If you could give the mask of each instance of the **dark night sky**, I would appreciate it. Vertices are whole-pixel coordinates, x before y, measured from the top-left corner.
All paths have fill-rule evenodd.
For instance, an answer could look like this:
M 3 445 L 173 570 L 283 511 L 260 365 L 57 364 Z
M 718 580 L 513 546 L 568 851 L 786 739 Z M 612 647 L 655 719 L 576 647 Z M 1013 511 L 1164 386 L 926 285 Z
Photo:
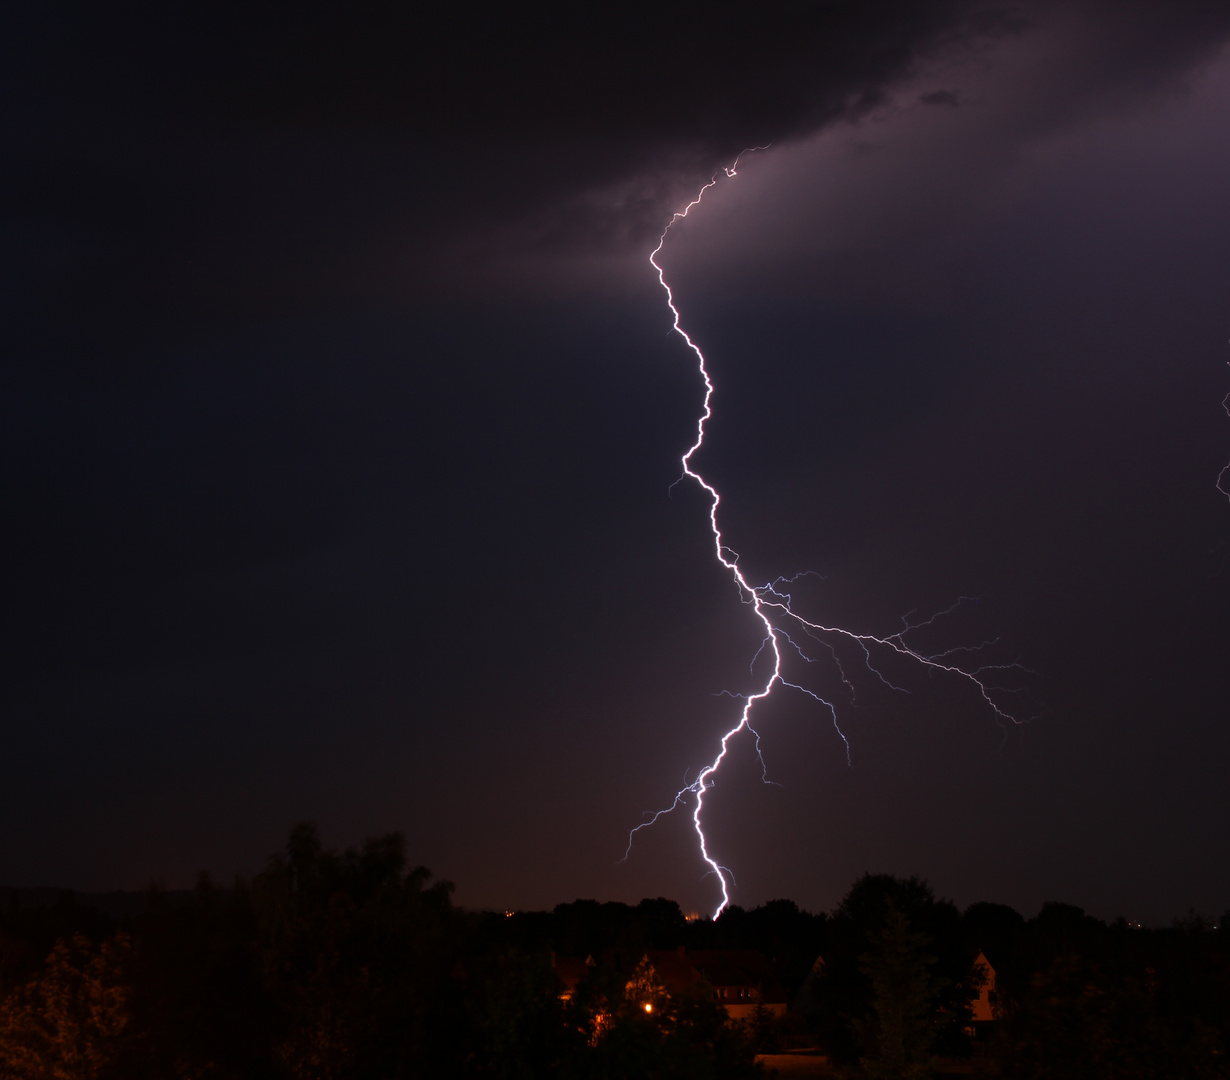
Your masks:
M 549 907 L 562 900 L 667 895 L 703 911 L 716 903 L 682 816 L 663 822 L 620 864 L 628 829 L 697 774 L 737 709 L 720 691 L 748 691 L 757 628 L 710 556 L 702 499 L 676 479 L 701 392 L 646 260 L 664 221 L 720 163 L 765 142 L 671 237 L 662 260 L 719 385 L 703 469 L 723 489 L 726 535 L 754 579 L 812 569 L 805 605 L 817 619 L 875 633 L 975 596 L 929 648 L 997 638 L 992 656 L 1026 664 L 1030 723 L 1004 731 L 964 685 L 902 669 L 898 694 L 860 676 L 855 703 L 820 662 L 805 677 L 839 704 L 853 765 L 824 712 L 802 695 L 781 695 L 760 713 L 769 787 L 741 741 L 709 802 L 712 841 L 747 907 L 781 895 L 824 910 L 865 870 L 921 874 L 958 904 L 1000 900 L 1030 915 L 1048 898 L 1148 921 L 1230 907 L 1227 657 L 1230 652 L 1230 503 L 1214 486 L 1230 447 L 1230 9 L 1223 3 L 863 3 L 495 5 L 79 5 L 50 1 L 1 14 L 0 465 L 4 511 L 0 884 L 117 888 L 257 871 L 296 819 L 313 818 L 337 846 L 395 828 L 467 906 Z

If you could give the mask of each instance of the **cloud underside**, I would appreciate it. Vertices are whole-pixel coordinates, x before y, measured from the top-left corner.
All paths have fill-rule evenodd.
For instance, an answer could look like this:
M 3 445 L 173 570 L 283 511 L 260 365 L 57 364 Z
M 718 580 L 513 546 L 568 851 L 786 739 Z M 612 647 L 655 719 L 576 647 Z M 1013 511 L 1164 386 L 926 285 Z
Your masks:
M 456 243 L 539 243 L 549 251 L 636 243 L 679 194 L 744 147 L 794 140 L 882 105 L 899 84 L 954 53 L 972 54 L 1059 24 L 1072 40 L 1051 85 L 1036 86 L 1037 106 L 1020 114 L 1022 128 L 1165 84 L 1219 45 L 1230 21 L 1224 5 L 1040 4 L 844 0 L 818 3 L 292 6 L 49 5 L 19 17 L 4 58 L 10 84 L 21 89 L 4 192 L 16 222 L 2 270 L 20 284 L 6 332 L 9 356 L 105 372 L 138 368 L 188 330 L 293 313 L 310 306 L 379 302 L 430 284 L 440 250 Z M 963 99 L 948 85 L 923 89 L 921 102 L 959 108 Z M 620 191 L 604 209 L 595 209 L 594 192 Z

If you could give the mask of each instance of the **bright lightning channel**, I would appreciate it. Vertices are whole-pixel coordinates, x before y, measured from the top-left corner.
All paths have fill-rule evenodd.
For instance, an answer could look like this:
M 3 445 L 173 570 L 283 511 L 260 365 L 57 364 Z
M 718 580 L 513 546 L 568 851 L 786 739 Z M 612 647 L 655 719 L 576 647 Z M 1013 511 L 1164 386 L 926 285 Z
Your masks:
M 802 685 L 787 681 L 783 673 L 783 645 L 808 662 L 814 661 L 788 633 L 789 627 L 827 648 L 836 664 L 841 682 L 852 689 L 832 641 L 843 640 L 860 648 L 867 669 L 885 685 L 899 691 L 873 664 L 873 652 L 894 653 L 934 671 L 946 674 L 970 684 L 1001 723 L 1020 723 L 993 699 L 994 690 L 1007 690 L 988 681 L 996 671 L 1024 670 L 1018 663 L 964 667 L 951 660 L 958 653 L 976 654 L 983 646 L 956 648 L 940 654 L 924 654 L 907 643 L 906 635 L 947 615 L 968 599 L 963 597 L 946 610 L 922 622 L 911 623 L 907 617 L 902 631 L 882 637 L 810 621 L 795 611 L 788 588 L 803 575 L 778 578 L 766 584 L 752 585 L 738 566 L 739 556 L 724 542 L 718 518 L 721 497 L 717 489 L 697 471 L 692 461 L 704 443 L 706 425 L 712 415 L 712 401 L 715 388 L 702 350 L 683 327 L 673 292 L 658 259 L 673 226 L 692 212 L 723 176 L 733 180 L 742 156 L 768 147 L 757 147 L 742 152 L 731 165 L 716 172 L 689 203 L 669 219 L 649 260 L 665 293 L 674 329 L 693 353 L 705 391 L 694 442 L 681 458 L 683 475 L 696 483 L 709 498 L 709 517 L 716 558 L 732 578 L 743 601 L 749 605 L 763 628 L 764 639 L 752 663 L 766 650 L 772 660 L 771 671 L 758 692 L 738 696 L 744 701 L 737 721 L 721 736 L 718 754 L 698 772 L 696 779 L 678 791 L 670 805 L 649 815 L 648 820 L 630 830 L 625 860 L 630 852 L 635 834 L 686 803 L 692 797 L 692 821 L 702 859 L 720 884 L 721 900 L 713 914 L 714 919 L 730 904 L 731 871 L 714 858 L 702 824 L 705 798 L 733 740 L 745 731 L 752 735 L 765 782 L 770 782 L 760 748 L 760 735 L 752 724 L 753 710 L 780 686 L 802 692 L 827 710 L 850 758 L 850 744 L 840 726 L 835 704 Z

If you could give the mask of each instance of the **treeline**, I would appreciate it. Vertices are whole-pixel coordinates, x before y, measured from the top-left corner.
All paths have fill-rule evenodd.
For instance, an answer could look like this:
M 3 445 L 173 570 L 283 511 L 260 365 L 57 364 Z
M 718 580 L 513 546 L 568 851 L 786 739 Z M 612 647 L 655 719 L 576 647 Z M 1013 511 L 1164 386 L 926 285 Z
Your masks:
M 1109 925 L 1066 903 L 1047 903 L 1031 921 L 1005 905 L 978 902 L 961 912 L 949 901 L 937 900 L 923 881 L 868 874 L 854 885 L 825 925 L 824 967 L 807 1004 L 823 1049 L 854 1074 L 872 1077 L 928 1077 L 940 1066 L 963 1061 L 974 1073 L 1016 1080 L 1139 1080 L 1230 1077 L 1230 914 L 1216 923 L 1194 916 L 1167 929 L 1141 929 L 1121 919 Z M 973 961 L 983 954 L 994 970 L 994 1021 L 972 1029 L 970 1003 L 983 986 Z
M 451 902 L 451 885 L 408 863 L 402 837 L 394 833 L 341 853 L 324 849 L 315 828 L 304 825 L 253 881 L 219 889 L 204 880 L 192 894 L 149 894 L 140 913 L 117 916 L 65 898 L 53 905 L 25 906 L 16 892 L 0 917 L 0 1076 L 7 1080 L 153 1080 L 430 1078 L 730 1078 L 755 1076 L 752 1047 L 716 1004 L 699 994 L 647 1014 L 624 994 L 617 969 L 603 967 L 567 1002 L 551 962 L 554 928 L 535 917 L 462 911 Z M 634 945 L 599 909 L 580 903 L 559 944 L 597 947 Z M 644 919 L 665 935 L 660 903 Z
M 304 825 L 253 881 L 219 889 L 205 880 L 191 893 L 149 893 L 139 907 L 112 896 L 103 906 L 10 893 L 0 917 L 0 1077 L 27 1080 L 294 1078 L 300 1080 L 439 1078 L 743 1078 L 757 1075 L 754 1053 L 809 1039 L 852 1076 L 924 1077 L 953 1059 L 1009 1078 L 1225 1076 L 1230 1032 L 1230 931 L 1193 919 L 1165 931 L 1104 924 L 1067 905 L 1049 904 L 1030 922 L 1008 907 L 979 903 L 962 913 L 918 880 L 866 875 L 831 914 L 811 914 L 782 899 L 749 911 L 731 907 L 717 920 L 685 920 L 676 903 L 658 898 L 632 905 L 578 901 L 541 913 L 470 913 L 451 903 L 451 885 L 408 863 L 401 835 L 382 836 L 345 853 L 325 850 L 314 827 Z M 624 989 L 647 949 L 756 949 L 764 954 L 793 1004 L 785 1022 L 764 1015 L 738 1030 L 703 990 L 689 997 L 657 995 L 652 1013 Z M 1000 1020 L 970 1038 L 970 1002 L 981 986 L 973 961 L 981 949 L 996 969 Z M 588 957 L 587 976 L 566 1001 L 553 959 Z

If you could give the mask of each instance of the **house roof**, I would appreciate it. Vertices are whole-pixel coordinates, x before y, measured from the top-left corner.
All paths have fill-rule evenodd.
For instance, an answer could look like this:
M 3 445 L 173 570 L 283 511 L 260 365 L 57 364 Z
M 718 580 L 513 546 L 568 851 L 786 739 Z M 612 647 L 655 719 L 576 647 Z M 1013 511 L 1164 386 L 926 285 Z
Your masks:
M 758 987 L 761 992 L 761 1000 L 767 1004 L 786 1003 L 787 997 L 762 953 L 752 950 L 653 950 L 646 953 L 646 957 L 653 966 L 658 977 L 669 992 L 687 991 L 702 979 L 716 990 L 733 987 Z
M 569 991 L 574 991 L 580 982 L 592 967 L 593 963 L 592 958 L 587 957 L 552 954 L 552 967 L 557 976 Z

